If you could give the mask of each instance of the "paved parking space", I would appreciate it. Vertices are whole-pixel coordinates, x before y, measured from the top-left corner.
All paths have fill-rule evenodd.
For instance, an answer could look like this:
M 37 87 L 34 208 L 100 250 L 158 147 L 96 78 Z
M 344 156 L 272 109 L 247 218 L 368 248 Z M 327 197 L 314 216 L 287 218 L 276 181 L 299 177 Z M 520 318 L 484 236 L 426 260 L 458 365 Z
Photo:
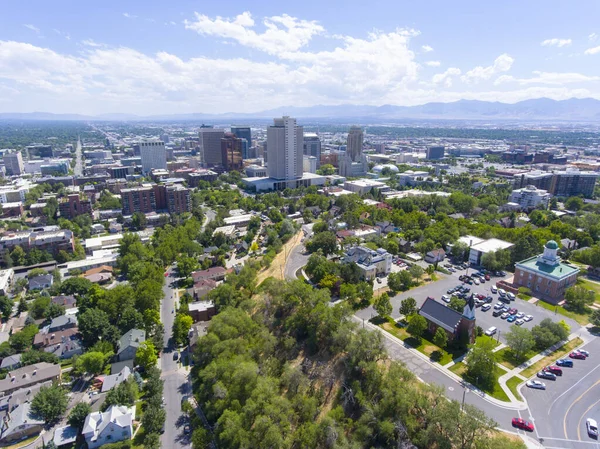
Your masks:
M 441 302 L 441 295 L 447 294 L 447 290 L 463 283 L 458 279 L 460 275 L 465 274 L 467 270 L 460 270 L 449 275 L 437 273 L 438 281 L 403 292 L 390 299 L 393 309 L 392 318 L 400 318 L 399 307 L 402 300 L 408 297 L 413 297 L 417 302 L 417 306 L 421 307 L 427 297 L 430 296 Z M 571 327 L 571 332 L 578 332 L 582 327 L 573 320 L 517 298 L 515 301 L 511 301 L 510 307 L 514 307 L 526 315 L 532 315 L 535 319 L 522 325 L 530 329 L 544 319 L 548 317 L 555 321 L 565 320 Z M 479 307 L 476 312 L 477 325 L 485 330 L 493 326 L 497 328 L 499 332 L 496 336 L 500 341 L 504 341 L 503 335 L 515 324 L 492 315 L 493 308 L 484 313 Z M 513 274 L 507 273 L 506 277 L 493 277 L 488 281 L 480 285 L 469 285 L 471 292 L 486 295 L 491 295 L 494 299 L 492 306 L 498 302 L 498 294 L 491 294 L 491 286 L 496 284 L 499 280 L 509 278 Z M 369 319 L 377 315 L 373 308 L 369 307 L 356 313 L 360 318 Z M 379 284 L 375 281 L 375 288 L 379 288 L 384 284 Z M 469 275 L 478 270 L 468 269 Z

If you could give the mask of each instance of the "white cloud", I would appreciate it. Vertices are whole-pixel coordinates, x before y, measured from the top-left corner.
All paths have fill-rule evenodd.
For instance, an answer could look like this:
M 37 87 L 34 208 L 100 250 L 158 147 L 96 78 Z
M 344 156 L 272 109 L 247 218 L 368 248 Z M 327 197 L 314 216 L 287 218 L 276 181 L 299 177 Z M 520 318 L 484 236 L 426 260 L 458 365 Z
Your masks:
M 61 32 L 61 31 L 57 29 L 53 29 L 54 32 L 60 36 L 64 37 L 66 40 L 70 40 L 71 38 L 70 34 L 66 32 Z
M 267 17 L 263 20 L 263 24 L 266 28 L 265 32 L 259 33 L 254 30 L 255 22 L 250 12 L 246 11 L 232 19 L 218 16 L 214 19 L 202 14 L 195 13 L 195 21 L 184 20 L 185 27 L 202 35 L 215 36 L 233 40 L 244 46 L 255 48 L 270 54 L 276 54 L 288 51 L 296 51 L 308 44 L 314 35 L 322 33 L 325 29 L 315 21 L 301 20 L 287 15 Z
M 555 46 L 560 48 L 563 47 L 568 46 L 572 44 L 572 39 L 565 39 L 553 38 L 551 39 L 547 39 L 541 42 L 542 47 L 543 46 Z
M 597 33 L 593 32 L 588 36 L 588 40 L 591 42 L 595 42 L 598 38 L 599 37 Z
M 561 85 L 596 81 L 600 81 L 600 76 L 589 76 L 577 73 L 565 73 L 549 72 L 533 71 L 534 76 L 530 78 L 517 78 L 507 75 L 500 76 L 494 83 L 496 85 L 507 83 L 517 83 L 520 85 L 536 84 L 555 85 Z
M 87 39 L 87 40 L 80 41 L 82 45 L 90 47 L 102 47 L 106 45 L 99 43 L 98 43 L 91 39 Z
M 600 46 L 595 47 L 591 48 L 585 50 L 584 54 L 589 55 L 593 55 L 599 53 L 600 53 Z
M 124 12 L 122 15 L 126 18 L 131 19 L 135 19 L 139 16 L 136 15 L 133 15 L 127 12 Z
M 37 34 L 40 34 L 41 32 L 41 30 L 37 27 L 32 24 L 24 24 L 23 26 L 33 31 Z
M 515 61 L 512 57 L 505 53 L 496 58 L 493 65 L 485 67 L 479 66 L 469 71 L 460 78 L 466 83 L 475 83 L 483 80 L 487 80 L 499 73 L 509 71 Z
M 427 45 L 423 45 L 421 48 L 424 53 L 425 51 L 425 53 L 434 51 L 434 50 L 431 46 Z
M 440 63 L 442 62 L 433 60 L 431 61 L 427 61 L 424 63 L 426 66 L 433 67 L 438 67 L 442 64 Z
M 448 68 L 444 73 L 437 74 L 432 77 L 432 82 L 435 84 L 442 84 L 446 87 L 452 87 L 452 77 L 457 76 L 461 74 L 461 70 L 457 68 Z

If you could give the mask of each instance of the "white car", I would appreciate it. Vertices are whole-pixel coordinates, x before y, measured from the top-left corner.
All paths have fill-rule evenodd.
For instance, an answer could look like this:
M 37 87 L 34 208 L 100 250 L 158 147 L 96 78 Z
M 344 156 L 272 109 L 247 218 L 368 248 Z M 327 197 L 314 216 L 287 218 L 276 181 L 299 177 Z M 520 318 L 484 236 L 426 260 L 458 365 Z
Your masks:
M 525 321 L 528 322 L 532 320 L 533 318 L 533 316 L 531 315 L 526 315 L 524 318 Z
M 525 319 L 517 319 L 515 322 L 515 324 L 519 326 L 523 325 L 525 321 L 523 320 Z
M 486 311 L 490 309 L 491 307 L 491 305 L 489 304 L 484 304 L 481 309 L 481 310 L 485 312 Z
M 519 319 L 524 318 L 525 314 L 523 312 L 519 312 L 516 314 L 516 318 Z
M 441 298 L 444 302 L 449 303 L 450 301 L 450 297 L 447 295 L 442 295 Z
M 536 380 L 530 380 L 526 382 L 527 387 L 535 389 L 545 390 L 546 388 L 545 382 L 544 384 L 543 382 Z
M 485 335 L 490 336 L 492 336 L 496 333 L 497 329 L 497 328 L 492 326 L 487 330 L 485 331 Z
M 495 310 L 498 310 L 504 307 L 504 304 L 502 303 L 497 303 L 494 307 Z
M 513 293 L 509 292 L 507 292 L 506 295 L 510 300 L 515 300 L 515 295 Z
M 589 417 L 586 421 L 586 428 L 589 436 L 597 438 L 598 436 L 598 430 L 597 423 L 594 419 L 590 418 Z
M 502 297 L 504 297 L 506 295 L 506 291 L 502 289 L 498 289 L 498 294 Z
M 474 284 L 476 285 L 480 285 L 480 282 L 476 277 L 473 281 Z
M 507 312 L 506 312 L 501 315 L 501 319 L 506 319 L 511 315 Z
M 491 292 L 494 294 L 496 294 L 498 291 L 497 287 L 493 285 L 491 287 Z
M 591 356 L 590 355 L 590 354 L 587 350 L 579 349 L 574 352 L 578 352 L 586 356 L 587 357 Z

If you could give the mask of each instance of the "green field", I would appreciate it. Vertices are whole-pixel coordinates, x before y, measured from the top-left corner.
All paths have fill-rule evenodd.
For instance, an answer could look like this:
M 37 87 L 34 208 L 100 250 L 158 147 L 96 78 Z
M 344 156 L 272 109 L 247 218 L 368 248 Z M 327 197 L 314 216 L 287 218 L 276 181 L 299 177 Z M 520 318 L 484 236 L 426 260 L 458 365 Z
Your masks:
M 554 312 L 559 315 L 561 315 L 574 320 L 583 326 L 589 324 L 589 316 L 586 314 L 579 314 L 565 309 L 564 307 L 552 305 L 541 300 L 536 302 L 537 307 L 538 306 Z
M 519 377 L 515 376 L 507 380 L 506 384 L 512 393 L 513 393 L 517 400 L 521 401 L 523 400 L 520 394 L 518 393 L 517 388 L 518 385 L 523 382 Z

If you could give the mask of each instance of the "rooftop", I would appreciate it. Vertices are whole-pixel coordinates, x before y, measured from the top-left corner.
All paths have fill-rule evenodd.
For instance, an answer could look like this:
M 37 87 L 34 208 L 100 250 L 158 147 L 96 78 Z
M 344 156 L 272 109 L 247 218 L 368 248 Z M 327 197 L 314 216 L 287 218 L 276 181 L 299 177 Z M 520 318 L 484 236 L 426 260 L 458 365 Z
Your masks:
M 495 238 L 491 238 L 482 242 L 472 245 L 472 248 L 482 253 L 487 253 L 509 248 L 515 245 L 509 242 L 504 241 Z
M 543 276 L 550 277 L 557 279 L 561 279 L 572 275 L 581 271 L 577 267 L 561 262 L 557 265 L 549 265 L 539 260 L 537 255 L 515 264 L 515 268 L 520 268 L 531 271 L 534 271 Z
M 428 297 L 418 313 L 428 320 L 440 326 L 449 332 L 454 333 L 462 317 L 462 314 Z

